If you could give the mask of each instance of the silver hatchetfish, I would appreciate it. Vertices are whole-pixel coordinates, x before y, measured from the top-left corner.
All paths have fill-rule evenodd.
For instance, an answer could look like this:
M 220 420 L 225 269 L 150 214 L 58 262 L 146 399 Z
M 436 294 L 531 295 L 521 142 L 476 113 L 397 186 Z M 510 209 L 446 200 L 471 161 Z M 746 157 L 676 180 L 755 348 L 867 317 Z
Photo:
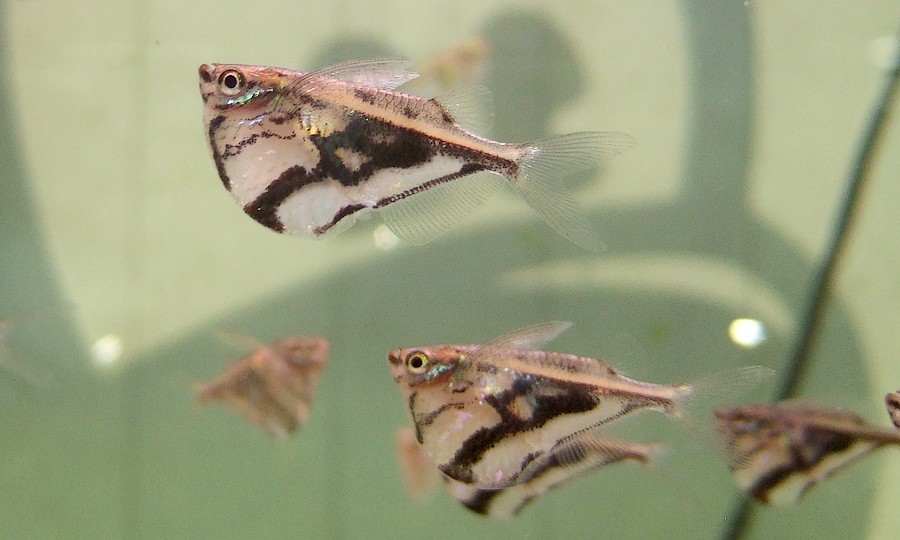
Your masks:
M 571 440 L 542 459 L 540 463 L 530 468 L 527 477 L 523 477 L 520 482 L 507 488 L 493 489 L 482 489 L 441 475 L 449 494 L 470 511 L 493 518 L 506 519 L 519 515 L 524 508 L 550 491 L 561 487 L 570 481 L 583 475 L 617 463 L 634 462 L 649 468 L 668 449 L 663 445 L 641 443 L 612 439 L 597 431 L 589 436 Z M 439 475 L 437 470 L 424 453 L 410 427 L 398 431 L 397 438 L 398 460 L 411 498 L 415 501 L 421 501 Z
M 641 410 L 655 410 L 680 418 L 690 406 L 702 402 L 698 397 L 727 390 L 740 390 L 757 383 L 772 371 L 758 366 L 742 368 L 690 383 L 671 385 L 641 382 L 624 376 L 615 368 L 595 358 L 536 350 L 569 327 L 569 322 L 551 322 L 529 326 L 504 335 L 484 345 L 442 345 L 396 349 L 389 354 L 389 368 L 405 400 L 417 438 L 424 451 L 443 474 L 462 483 L 483 489 L 500 489 L 520 483 L 559 449 L 579 442 L 594 430 Z
M 793 402 L 781 402 L 767 405 L 749 405 L 718 409 L 715 413 L 719 430 L 725 442 L 733 475 L 737 483 L 747 494 L 764 503 L 778 505 L 796 502 L 817 484 L 856 461 L 885 446 L 900 444 L 900 432 L 878 428 L 854 413 L 812 407 Z
M 410 62 L 396 58 L 342 62 L 310 73 L 252 65 L 218 64 L 200 65 L 199 76 L 207 137 L 221 181 L 245 212 L 260 223 L 278 232 L 316 237 L 344 230 L 368 212 L 377 211 L 396 235 L 414 244 L 425 244 L 456 223 L 505 183 L 511 185 L 557 233 L 581 246 L 596 250 L 601 243 L 571 195 L 561 187 L 562 177 L 597 166 L 601 160 L 634 145 L 631 137 L 620 133 L 580 132 L 525 144 L 500 143 L 475 134 L 479 113 L 491 99 L 488 90 L 478 87 L 435 98 L 423 98 L 395 90 L 418 75 L 407 69 Z
M 330 351 L 329 341 L 323 337 L 292 336 L 267 345 L 258 345 L 255 351 L 239 359 L 214 381 L 197 387 L 199 404 L 218 400 L 230 406 L 248 421 L 260 427 L 276 438 L 284 438 L 293 433 L 307 421 L 320 379 L 327 365 Z
M 899 391 L 886 394 L 885 399 L 885 404 L 892 423 L 900 430 L 900 391 Z

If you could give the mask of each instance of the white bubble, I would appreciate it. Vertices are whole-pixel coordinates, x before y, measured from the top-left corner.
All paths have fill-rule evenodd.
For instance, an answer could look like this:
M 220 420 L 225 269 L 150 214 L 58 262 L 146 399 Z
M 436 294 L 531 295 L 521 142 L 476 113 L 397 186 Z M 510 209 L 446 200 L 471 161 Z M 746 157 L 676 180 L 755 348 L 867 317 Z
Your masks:
M 760 320 L 745 318 L 739 318 L 732 321 L 729 325 L 728 330 L 728 334 L 731 340 L 736 344 L 745 348 L 754 348 L 764 343 L 767 339 L 767 334 L 765 325 Z
M 97 340 L 91 347 L 91 355 L 95 366 L 100 367 L 109 367 L 114 365 L 121 360 L 123 349 L 123 345 L 121 339 L 112 333 Z
M 399 243 L 399 238 L 385 225 L 383 224 L 376 227 L 373 231 L 374 243 L 379 249 L 386 250 L 391 250 L 397 247 Z

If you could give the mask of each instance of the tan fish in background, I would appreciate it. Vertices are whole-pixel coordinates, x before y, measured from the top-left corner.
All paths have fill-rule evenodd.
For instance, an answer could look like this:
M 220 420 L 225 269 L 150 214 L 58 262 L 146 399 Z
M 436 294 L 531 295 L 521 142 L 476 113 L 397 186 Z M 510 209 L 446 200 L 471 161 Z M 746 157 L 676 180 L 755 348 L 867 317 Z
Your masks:
M 402 428 L 397 430 L 395 437 L 397 463 L 408 495 L 414 503 L 420 503 L 426 500 L 433 490 L 438 480 L 441 475 L 424 454 L 419 445 L 411 428 Z
M 885 398 L 885 402 L 888 413 L 894 425 L 898 428 L 900 428 L 900 391 L 888 393 Z
M 595 167 L 601 160 L 634 145 L 630 137 L 620 133 L 581 132 L 525 144 L 499 143 L 476 134 L 480 112 L 491 97 L 486 89 L 478 88 L 431 99 L 398 92 L 396 88 L 416 77 L 404 59 L 380 59 L 345 62 L 307 73 L 272 67 L 224 64 L 201 65 L 199 73 L 207 137 L 221 181 L 245 212 L 262 224 L 278 232 L 317 237 L 345 229 L 366 212 L 377 211 L 396 235 L 414 244 L 425 244 L 456 223 L 505 183 L 522 195 L 544 220 L 562 236 L 583 247 L 596 250 L 601 244 L 573 198 L 562 187 L 560 181 L 570 174 Z
M 553 339 L 570 326 L 568 322 L 551 322 L 526 327 L 500 337 L 484 345 L 444 345 L 396 349 L 389 354 L 390 370 L 404 397 L 418 440 L 427 456 L 448 477 L 476 488 L 491 489 L 510 487 L 526 480 L 560 449 L 582 444 L 591 448 L 595 430 L 643 409 L 656 410 L 675 417 L 683 415 L 686 405 L 695 404 L 702 395 L 755 385 L 772 371 L 756 366 L 732 371 L 692 383 L 673 385 L 647 383 L 628 378 L 611 366 L 593 358 L 534 350 Z
M 232 407 L 237 413 L 275 437 L 284 438 L 293 433 L 307 421 L 320 379 L 327 364 L 330 351 L 329 341 L 321 337 L 306 337 L 294 336 L 266 345 L 261 345 L 252 353 L 238 360 L 214 381 L 198 387 L 198 401 L 202 404 L 212 401 L 220 401 Z
M 439 95 L 455 89 L 473 85 L 481 79 L 486 72 L 490 54 L 490 46 L 483 38 L 475 36 L 438 53 L 421 63 L 417 64 L 418 77 L 410 81 L 404 86 L 404 90 L 416 95 L 425 96 Z
M 726 444 L 734 478 L 742 490 L 761 502 L 778 505 L 796 502 L 817 484 L 856 461 L 885 446 L 900 444 L 900 431 L 879 429 L 853 413 L 810 407 L 791 402 L 783 402 L 769 405 L 751 405 L 720 409 L 715 412 L 719 430 Z

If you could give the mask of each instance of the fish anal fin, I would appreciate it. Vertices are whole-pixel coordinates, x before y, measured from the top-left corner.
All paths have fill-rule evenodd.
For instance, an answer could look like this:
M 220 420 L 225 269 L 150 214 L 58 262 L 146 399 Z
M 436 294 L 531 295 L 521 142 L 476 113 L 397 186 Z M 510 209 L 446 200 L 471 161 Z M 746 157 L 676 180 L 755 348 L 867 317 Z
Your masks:
M 592 468 L 623 461 L 634 461 L 646 467 L 651 467 L 656 460 L 668 450 L 666 446 L 658 444 L 647 444 L 631 442 L 608 437 L 598 428 L 594 428 L 564 441 L 553 449 L 553 456 L 562 467 L 587 467 Z
M 401 239 L 415 245 L 423 245 L 433 240 L 439 235 L 456 224 L 503 186 L 504 182 L 502 177 L 486 172 L 478 172 L 425 190 L 384 206 L 379 211 L 388 228 Z

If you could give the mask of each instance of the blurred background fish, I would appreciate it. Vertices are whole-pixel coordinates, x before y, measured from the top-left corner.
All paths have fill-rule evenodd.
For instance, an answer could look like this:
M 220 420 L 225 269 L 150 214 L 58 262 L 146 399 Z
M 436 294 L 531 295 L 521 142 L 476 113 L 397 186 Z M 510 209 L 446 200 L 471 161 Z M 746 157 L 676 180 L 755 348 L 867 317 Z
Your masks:
M 898 428 L 900 428 L 900 391 L 888 393 L 885 397 L 885 402 L 888 413 L 894 425 Z
M 811 407 L 793 402 L 781 402 L 769 405 L 750 405 L 719 409 L 715 413 L 720 434 L 725 442 L 733 475 L 740 488 L 758 501 L 778 505 L 796 502 L 817 484 L 856 461 L 885 446 L 900 444 L 900 431 L 882 429 L 869 423 L 855 413 Z
M 220 401 L 232 407 L 238 414 L 277 438 L 284 438 L 293 433 L 307 421 L 320 379 L 328 363 L 330 348 L 329 340 L 321 337 L 293 336 L 267 345 L 258 344 L 254 352 L 238 360 L 215 380 L 197 387 L 198 401 L 201 405 L 211 401 Z
M 479 36 L 474 36 L 445 50 L 439 52 L 416 65 L 416 70 L 419 74 L 418 78 L 413 79 L 403 86 L 404 90 L 416 95 L 425 96 L 437 96 L 459 88 L 463 88 L 473 86 L 481 82 L 487 70 L 490 59 L 490 46 L 484 38 Z
M 398 429 L 395 436 L 397 462 L 406 491 L 413 503 L 420 503 L 425 501 L 433 491 L 441 474 L 422 451 L 411 428 L 406 427 Z

